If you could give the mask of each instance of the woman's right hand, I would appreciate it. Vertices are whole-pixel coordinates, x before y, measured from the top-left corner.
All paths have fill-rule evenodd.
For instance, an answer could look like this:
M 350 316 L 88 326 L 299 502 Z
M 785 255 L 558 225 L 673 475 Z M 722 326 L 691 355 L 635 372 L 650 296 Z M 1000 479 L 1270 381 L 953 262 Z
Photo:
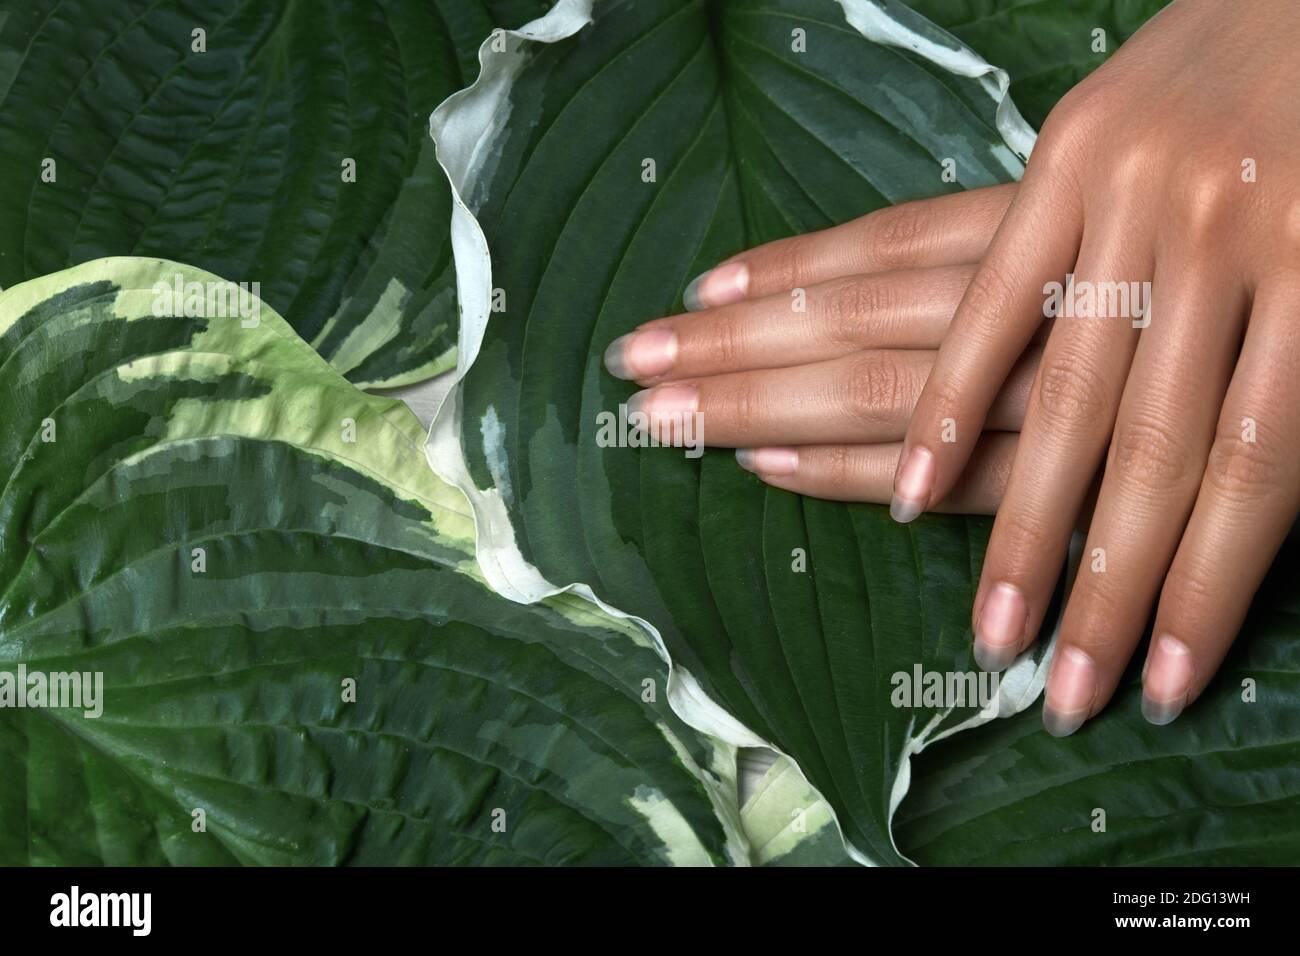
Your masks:
M 611 373 L 647 387 L 629 400 L 629 410 L 647 414 L 652 432 L 684 414 L 701 414 L 704 444 L 736 448 L 739 463 L 773 486 L 821 498 L 888 503 L 903 435 L 953 315 L 1016 190 L 1014 183 L 886 208 L 832 229 L 767 244 L 732 257 L 691 283 L 684 296 L 689 312 L 648 322 L 609 345 L 604 362 Z M 993 514 L 1009 475 L 1039 349 L 1028 349 L 987 421 L 987 429 L 959 487 L 938 510 Z

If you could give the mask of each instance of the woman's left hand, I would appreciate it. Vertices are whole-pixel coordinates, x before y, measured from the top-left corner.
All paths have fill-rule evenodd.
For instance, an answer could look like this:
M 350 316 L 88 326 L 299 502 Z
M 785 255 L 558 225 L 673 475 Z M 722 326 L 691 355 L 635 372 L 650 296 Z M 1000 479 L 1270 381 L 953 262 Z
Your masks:
M 628 413 L 644 413 L 655 436 L 669 441 L 672 423 L 685 415 L 700 415 L 705 444 L 736 448 L 739 464 L 773 486 L 822 498 L 887 503 L 902 437 L 955 310 L 1017 187 L 1011 184 L 883 209 L 845 225 L 751 249 L 712 270 L 686 290 L 688 313 L 649 322 L 611 344 L 604 359 L 610 372 L 648 387 L 630 399 Z M 1002 391 L 969 467 L 940 510 L 992 514 L 999 502 L 1009 472 L 1039 349 L 1031 347 Z

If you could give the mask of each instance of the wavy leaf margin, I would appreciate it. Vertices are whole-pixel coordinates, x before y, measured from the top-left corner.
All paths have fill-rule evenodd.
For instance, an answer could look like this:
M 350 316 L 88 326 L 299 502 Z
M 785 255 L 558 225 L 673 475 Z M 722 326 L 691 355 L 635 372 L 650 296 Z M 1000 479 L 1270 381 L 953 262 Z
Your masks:
M 472 210 L 496 137 L 509 121 L 508 93 L 536 44 L 552 44 L 571 37 L 593 22 L 594 0 L 561 0 L 544 16 L 516 30 L 497 30 L 479 50 L 480 74 L 475 83 L 446 100 L 430 116 L 430 133 L 452 188 L 451 235 L 461 313 L 455 370 L 450 388 L 437 407 L 426 444 L 426 456 L 435 473 L 464 494 L 472 507 L 478 563 L 489 586 L 512 601 L 531 603 L 569 592 L 616 618 L 631 621 L 646 631 L 669 668 L 668 699 L 673 711 L 690 727 L 738 747 L 763 747 L 777 752 L 798 774 L 806 788 L 788 787 L 790 793 L 816 792 L 795 760 L 745 726 L 711 698 L 691 673 L 672 659 L 657 628 L 650 622 L 603 602 L 586 582 L 555 585 L 524 557 L 517 545 L 504 500 L 496 489 L 479 490 L 471 479 L 460 443 L 460 383 L 478 357 L 491 313 L 492 260 L 486 237 Z M 875 43 L 906 49 L 952 74 L 975 79 L 996 104 L 996 126 L 1007 146 L 1006 168 L 1018 179 L 1037 137 L 1010 97 L 1011 79 L 1007 71 L 985 61 L 961 41 L 896 0 L 837 0 L 849 25 Z M 910 786 L 910 758 L 930 743 L 987 720 L 1012 716 L 1030 706 L 1044 687 L 1055 633 L 1045 649 L 1024 655 L 1002 678 L 997 716 L 979 716 L 931 737 L 936 721 L 907 740 L 891 794 L 890 820 Z M 831 816 L 851 859 L 866 866 L 877 862 L 850 843 L 832 809 Z

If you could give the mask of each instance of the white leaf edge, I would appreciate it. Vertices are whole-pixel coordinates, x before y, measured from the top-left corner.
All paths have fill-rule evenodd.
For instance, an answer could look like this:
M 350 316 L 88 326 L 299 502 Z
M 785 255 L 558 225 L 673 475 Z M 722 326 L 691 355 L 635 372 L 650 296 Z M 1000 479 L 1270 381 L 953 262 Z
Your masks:
M 613 617 L 633 622 L 645 630 L 669 668 L 668 701 L 676 715 L 695 730 L 737 747 L 764 747 L 789 760 L 810 790 L 817 792 L 793 758 L 742 724 L 708 695 L 694 676 L 672 659 L 655 625 L 601 601 L 587 583 L 552 584 L 519 551 L 504 498 L 497 488 L 478 489 L 470 476 L 461 445 L 460 383 L 477 358 L 491 313 L 492 261 L 485 236 L 469 205 L 498 133 L 509 120 L 509 92 L 516 76 L 529 59 L 531 45 L 555 43 L 572 36 L 592 22 L 593 0 L 560 0 L 547 14 L 515 30 L 496 30 L 479 49 L 479 79 L 440 104 L 429 117 L 430 134 L 453 191 L 451 233 L 461 317 L 458 333 L 457 365 L 450 386 L 435 412 L 425 448 L 430 466 L 438 476 L 461 491 L 469 499 L 475 527 L 477 560 L 489 586 L 509 600 L 529 605 L 566 591 L 586 600 Z M 906 49 L 953 74 L 975 79 L 996 103 L 995 123 L 1009 151 L 999 158 L 1017 179 L 1037 137 L 1011 100 L 1008 71 L 988 63 L 951 34 L 894 0 L 838 0 L 849 24 L 873 42 Z M 946 715 L 938 715 L 918 731 L 909 729 L 891 792 L 889 815 L 891 843 L 893 815 L 910 787 L 910 758 L 935 741 L 985 722 L 1019 713 L 1035 700 L 1044 687 L 1059 620 L 1049 642 L 1023 654 L 1001 677 L 996 715 L 983 713 L 934 735 Z M 879 863 L 850 843 L 832 809 L 832 817 L 851 859 L 872 867 Z

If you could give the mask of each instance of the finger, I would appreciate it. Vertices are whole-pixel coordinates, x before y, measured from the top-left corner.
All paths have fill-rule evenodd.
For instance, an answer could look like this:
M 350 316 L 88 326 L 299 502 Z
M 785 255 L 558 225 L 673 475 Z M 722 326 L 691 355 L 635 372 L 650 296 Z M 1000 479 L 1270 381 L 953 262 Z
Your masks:
M 1044 319 L 1044 287 L 1050 282 L 1063 280 L 1076 260 L 1083 218 L 1069 196 L 1050 186 L 1048 176 L 1030 176 L 1036 166 L 1031 162 L 1027 175 L 957 311 L 908 430 L 896 475 L 890 513 L 905 523 L 944 498 L 954 484 L 984 427 L 984 419 L 1009 371 Z
M 663 433 L 664 425 L 689 416 L 700 423 L 700 440 L 708 446 L 747 447 L 782 444 L 862 444 L 899 441 L 932 365 L 935 353 L 917 350 L 875 350 L 793 368 L 741 372 L 662 384 L 635 394 L 627 402 L 628 415 L 644 415 L 654 435 Z M 1032 349 L 1012 376 L 989 418 L 990 430 L 1019 431 L 1039 352 Z
M 992 531 L 973 611 L 976 660 L 989 671 L 1003 669 L 1033 640 L 1052 595 L 1067 553 L 1075 518 L 1082 506 L 1091 479 L 1102 462 L 1138 336 L 1130 316 L 1108 314 L 1124 311 L 1118 301 L 1106 304 L 1103 317 L 1060 317 L 1045 348 L 1027 407 L 1017 463 Z M 1080 259 L 1080 290 L 1096 288 L 1102 276 L 1112 283 L 1134 281 L 1141 290 L 1150 276 L 1145 242 L 1133 249 L 1122 218 L 1109 221 L 1100 236 L 1089 235 Z
M 1111 697 L 1145 629 L 1157 592 L 1173 557 L 1197 494 L 1248 306 L 1244 289 L 1223 283 L 1215 270 L 1188 267 L 1199 259 L 1181 256 L 1159 267 L 1153 284 L 1159 299 L 1149 327 L 1143 330 L 1123 393 L 1109 450 L 1097 507 L 1061 627 L 1055 661 L 1046 687 L 1043 721 L 1055 736 L 1066 736 L 1103 709 Z
M 1300 401 L 1294 372 L 1300 351 L 1300 327 L 1294 321 L 1294 304 L 1300 294 L 1300 281 L 1259 289 L 1244 346 L 1231 379 L 1195 506 L 1162 590 L 1144 673 L 1143 714 L 1154 724 L 1169 723 L 1201 693 L 1221 663 L 1244 620 L 1251 601 L 1300 510 Z
M 605 367 L 618 378 L 635 380 L 645 385 L 671 378 L 706 376 L 732 371 L 793 366 L 825 360 L 867 349 L 937 349 L 975 268 L 968 265 L 844 277 L 811 286 L 796 298 L 779 294 L 698 313 L 655 320 L 612 342 L 605 353 Z
M 979 262 L 1018 187 L 1013 183 L 887 207 L 844 224 L 801 236 L 783 239 L 738 254 L 692 280 L 683 293 L 684 307 L 691 312 L 803 288 L 841 276 Z
M 829 500 L 880 503 L 888 502 L 900 444 L 890 443 L 867 445 L 827 445 L 796 447 L 767 447 L 737 450 L 737 461 L 769 485 L 801 494 Z M 967 469 L 941 508 L 948 513 L 993 514 L 1001 499 L 1015 454 L 1017 435 L 1011 432 L 989 432 L 982 436 Z

